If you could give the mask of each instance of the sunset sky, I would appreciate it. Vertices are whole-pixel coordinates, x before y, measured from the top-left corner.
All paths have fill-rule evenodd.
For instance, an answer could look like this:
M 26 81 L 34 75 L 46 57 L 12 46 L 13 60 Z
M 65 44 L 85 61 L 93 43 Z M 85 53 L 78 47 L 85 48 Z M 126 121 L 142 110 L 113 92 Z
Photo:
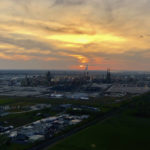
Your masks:
M 84 69 L 85 64 L 88 64 L 90 70 L 105 70 L 106 68 L 110 68 L 114 70 L 150 70 L 150 0 L 0 0 L 0 69 L 60 69 L 64 70 L 71 69 Z

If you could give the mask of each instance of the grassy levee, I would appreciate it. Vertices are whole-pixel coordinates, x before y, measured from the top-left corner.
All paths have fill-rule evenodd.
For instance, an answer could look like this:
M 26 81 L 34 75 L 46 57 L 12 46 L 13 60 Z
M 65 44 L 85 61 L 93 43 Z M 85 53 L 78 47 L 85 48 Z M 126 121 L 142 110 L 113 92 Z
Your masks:
M 143 150 L 150 149 L 149 137 L 150 133 L 149 129 L 150 123 L 150 119 L 148 122 L 147 119 L 141 119 L 124 117 L 120 118 L 116 117 L 111 119 L 109 119 L 103 123 L 99 123 L 80 132 L 64 140 L 59 143 L 48 149 L 46 150 L 89 150 L 93 149 L 98 150 Z
M 100 150 L 149 150 L 150 148 L 150 141 L 149 143 L 150 135 L 150 129 L 149 131 L 150 123 L 150 117 L 149 115 L 145 115 L 150 109 L 150 93 L 149 93 L 133 98 L 132 97 L 132 101 L 122 109 L 122 111 L 114 116 L 87 128 L 53 145 L 48 148 L 44 149 L 47 150 Z M 144 112 L 145 107 L 148 108 Z M 140 115 L 139 109 L 141 110 L 141 114 Z

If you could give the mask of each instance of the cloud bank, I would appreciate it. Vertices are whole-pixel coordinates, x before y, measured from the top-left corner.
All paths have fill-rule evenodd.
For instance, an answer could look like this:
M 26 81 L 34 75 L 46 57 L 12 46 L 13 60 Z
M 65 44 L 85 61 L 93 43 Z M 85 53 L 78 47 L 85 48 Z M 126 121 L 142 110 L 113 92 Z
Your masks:
M 148 0 L 125 0 L 20 0 L 1 0 L 0 3 L 0 69 L 78 69 L 88 63 L 91 69 L 105 69 L 108 67 L 119 70 L 149 70 L 150 56 L 150 31 L 149 33 L 150 21 L 149 19 L 150 15 L 150 1 Z

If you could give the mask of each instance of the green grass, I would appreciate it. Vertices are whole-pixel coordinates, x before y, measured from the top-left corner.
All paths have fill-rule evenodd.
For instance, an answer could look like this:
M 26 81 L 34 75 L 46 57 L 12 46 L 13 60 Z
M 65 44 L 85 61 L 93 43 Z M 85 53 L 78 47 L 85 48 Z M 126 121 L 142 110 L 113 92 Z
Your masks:
M 26 124 L 31 123 L 35 121 L 43 118 L 43 116 L 37 116 L 36 114 L 38 113 L 47 114 L 51 116 L 54 115 L 58 114 L 57 113 L 53 111 L 50 110 L 52 109 L 43 109 L 43 110 L 28 112 L 25 113 L 11 114 L 0 118 L 1 123 L 2 122 L 6 121 L 9 123 L 6 125 L 13 125 L 15 127 L 21 126 Z
M 146 150 L 150 149 L 150 141 L 149 143 L 150 135 L 150 129 L 149 131 L 150 123 L 150 119 L 137 118 L 133 117 L 119 116 L 120 117 L 113 118 L 108 120 L 103 123 L 99 123 L 94 126 L 88 128 L 64 140 L 59 143 L 48 149 L 46 150 L 97 150 Z
M 95 125 L 83 130 L 76 134 L 66 139 L 61 141 L 53 146 L 46 149 L 44 150 L 149 150 L 150 148 L 150 129 L 149 131 L 150 125 L 150 118 L 139 117 L 135 116 L 133 112 L 138 108 L 133 107 L 135 108 L 127 108 L 119 114 L 102 122 L 100 122 Z
M 11 104 L 17 102 L 13 99 L 7 98 L 0 98 L 0 105 L 4 105 Z
M 59 99 L 42 98 L 38 98 L 24 97 L 2 97 L 1 95 L 0 100 L 0 105 L 22 105 L 20 106 L 32 105 L 41 103 L 54 104 L 52 105 L 64 104 L 68 103 L 73 104 L 86 105 L 98 107 L 102 105 L 103 104 L 109 104 L 113 102 L 115 102 L 113 101 L 117 99 L 116 98 L 106 97 L 99 98 L 97 99 L 93 99 L 89 101 L 77 100 L 61 99 L 57 100 Z
M 1 95 L 0 100 L 0 105 L 21 106 L 23 107 L 26 106 L 34 105 L 42 103 L 50 104 L 55 105 L 64 104 L 71 103 L 69 104 L 83 105 L 92 106 L 100 108 L 102 111 L 106 112 L 110 110 L 111 108 L 112 107 L 107 107 L 109 105 L 108 103 L 112 102 L 116 99 L 115 98 L 105 97 L 98 99 L 96 99 L 89 101 L 74 100 L 58 99 L 60 100 L 56 99 L 40 98 L 22 97 L 2 97 Z M 6 121 L 9 123 L 5 125 L 12 125 L 15 127 L 21 126 L 22 125 L 27 124 L 42 118 L 42 117 L 43 116 L 39 117 L 35 115 L 39 112 L 45 114 L 55 115 L 55 114 L 59 112 L 57 112 L 51 111 L 50 109 L 48 110 L 36 111 L 32 112 L 17 114 L 12 114 L 2 117 L 0 117 L 0 122 L 4 122 Z M 10 110 L 11 113 L 11 111 L 18 112 L 23 110 Z M 106 103 L 106 107 L 106 108 L 105 109 L 104 103 Z M 103 104 L 103 108 L 102 106 Z M 101 109 L 102 108 L 104 109 Z
M 31 148 L 32 145 L 30 144 L 20 144 L 12 143 L 9 145 L 5 145 L 1 147 L 0 146 L 0 150 L 26 150 L 30 148 Z

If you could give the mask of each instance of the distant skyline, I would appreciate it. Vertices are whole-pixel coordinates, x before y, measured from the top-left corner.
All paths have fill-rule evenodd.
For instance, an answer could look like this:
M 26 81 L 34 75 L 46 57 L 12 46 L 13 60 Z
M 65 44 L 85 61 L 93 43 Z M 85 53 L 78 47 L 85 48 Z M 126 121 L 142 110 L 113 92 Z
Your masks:
M 146 70 L 150 71 L 150 8 L 150 0 L 1 0 L 0 3 L 0 69 L 24 69 L 67 70 L 84 69 L 87 63 L 90 70 L 105 70 L 110 67 L 113 70 Z

